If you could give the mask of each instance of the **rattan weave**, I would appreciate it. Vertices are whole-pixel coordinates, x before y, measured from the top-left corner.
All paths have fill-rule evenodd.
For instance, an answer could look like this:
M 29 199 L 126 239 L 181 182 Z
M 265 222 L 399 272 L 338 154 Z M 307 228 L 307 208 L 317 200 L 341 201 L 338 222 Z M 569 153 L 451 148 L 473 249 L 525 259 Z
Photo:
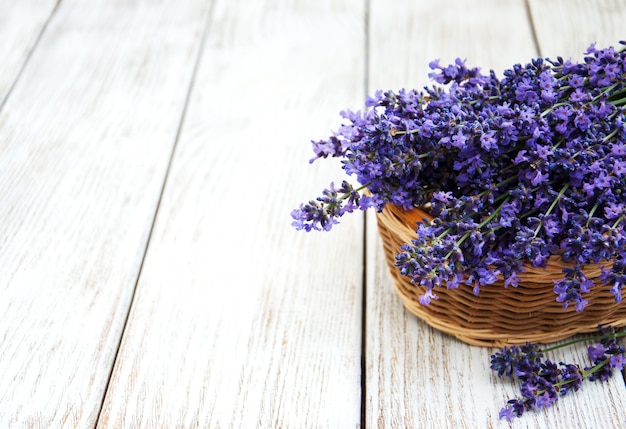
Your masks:
M 556 296 L 553 290 L 554 280 L 562 277 L 563 259 L 552 255 L 545 270 L 528 267 L 526 272 L 519 275 L 521 280 L 518 286 L 505 288 L 502 281 L 482 287 L 478 296 L 474 295 L 472 286 L 461 285 L 454 289 L 439 287 L 433 291 L 440 297 L 426 306 L 420 304 L 418 298 L 426 289 L 410 282 L 409 278 L 401 275 L 395 264 L 395 257 L 401 246 L 416 237 L 416 222 L 429 217 L 426 213 L 418 209 L 406 211 L 399 207 L 389 204 L 377 216 L 378 229 L 383 242 L 384 250 L 395 287 L 407 309 L 432 327 L 455 336 L 465 343 L 482 346 L 497 346 L 522 344 L 527 341 L 545 343 L 559 341 L 575 334 L 596 331 L 599 324 L 606 326 L 626 326 L 626 300 L 617 304 L 608 287 L 604 286 L 596 279 L 600 273 L 600 266 L 591 266 L 584 271 L 590 279 L 594 279 L 596 285 L 586 297 L 590 302 L 582 312 L 576 312 L 573 304 L 564 310 L 562 303 L 556 302 Z

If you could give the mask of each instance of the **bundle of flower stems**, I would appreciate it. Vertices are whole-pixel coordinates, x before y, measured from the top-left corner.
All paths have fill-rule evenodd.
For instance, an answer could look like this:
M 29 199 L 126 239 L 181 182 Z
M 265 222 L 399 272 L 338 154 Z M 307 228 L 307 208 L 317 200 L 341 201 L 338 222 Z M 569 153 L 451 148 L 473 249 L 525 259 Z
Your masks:
M 481 287 L 501 279 L 506 287 L 516 287 L 526 266 L 543 267 L 550 257 L 560 257 L 566 263 L 562 278 L 554 282 L 555 300 L 582 312 L 588 302 L 584 295 L 593 287 L 605 287 L 621 302 L 626 270 L 626 121 L 626 53 L 623 41 L 618 48 L 597 49 L 593 44 L 586 52 L 583 61 L 535 59 L 526 65 L 515 65 L 498 77 L 493 70 L 488 75 L 458 59 L 449 67 L 431 62 L 433 85 L 422 90 L 379 91 L 367 100 L 364 112 L 342 111 L 345 122 L 328 139 L 312 142 L 316 158 L 338 157 L 346 173 L 356 179 L 357 186 L 345 180 L 338 187 L 333 183 L 317 197 L 292 212 L 294 227 L 304 230 L 329 230 L 346 213 L 393 204 L 407 209 L 425 207 L 434 218 L 416 224 L 416 239 L 402 247 L 395 260 L 399 270 L 424 290 L 419 302 L 425 306 L 437 297 L 437 287 L 471 287 L 478 296 Z M 585 275 L 585 265 L 602 264 L 599 286 Z

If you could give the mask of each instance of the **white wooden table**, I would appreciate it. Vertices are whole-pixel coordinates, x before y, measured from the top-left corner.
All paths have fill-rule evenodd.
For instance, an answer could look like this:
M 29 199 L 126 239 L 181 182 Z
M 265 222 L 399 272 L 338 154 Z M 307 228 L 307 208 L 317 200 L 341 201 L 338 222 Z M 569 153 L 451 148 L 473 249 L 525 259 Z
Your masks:
M 150 0 L 0 0 L 0 428 L 501 428 L 626 428 L 626 390 L 620 374 L 608 384 L 590 384 L 547 410 L 528 414 L 510 424 L 497 418 L 500 409 L 517 391 L 488 370 L 490 349 L 469 346 L 433 330 L 403 310 L 390 281 L 372 216 L 353 215 L 329 234 L 307 234 L 291 229 L 289 211 L 342 175 L 338 167 L 326 161 L 309 167 L 310 139 L 326 138 L 340 123 L 338 112 L 347 107 L 357 110 L 375 89 L 419 88 L 427 85 L 428 61 L 438 58 L 447 63 L 460 55 L 473 65 L 500 70 L 539 55 L 580 58 L 591 41 L 605 47 L 625 38 L 626 2 L 618 0 L 490 0 L 481 2 L 416 0 L 186 0 L 182 1 Z M 581 360 L 566 353 L 562 359 Z

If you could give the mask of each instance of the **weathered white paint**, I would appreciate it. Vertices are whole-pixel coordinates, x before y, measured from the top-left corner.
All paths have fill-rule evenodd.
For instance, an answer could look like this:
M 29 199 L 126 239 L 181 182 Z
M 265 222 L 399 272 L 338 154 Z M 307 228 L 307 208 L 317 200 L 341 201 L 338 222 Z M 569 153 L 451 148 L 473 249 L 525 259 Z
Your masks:
M 289 212 L 304 200 L 315 197 L 334 177 L 341 178 L 341 172 L 324 164 L 309 166 L 311 136 L 327 137 L 340 118 L 337 112 L 347 104 L 363 101 L 363 5 L 348 1 L 241 2 L 216 1 L 191 99 L 126 332 L 98 427 L 299 428 L 328 427 L 348 428 L 360 426 L 361 324 L 363 233 L 362 216 L 352 216 L 330 234 L 296 232 L 290 225 Z
M 626 14 L 626 3 L 620 0 L 552 0 L 548 1 L 538 0 L 528 0 L 532 18 L 535 25 L 536 32 L 541 56 L 552 58 L 560 56 L 566 59 L 581 60 L 584 53 L 591 43 L 596 43 L 598 48 L 611 46 L 618 47 L 618 41 L 626 41 L 626 35 L 624 31 L 624 18 Z
M 26 0 L 22 1 L 0 0 L 0 106 L 1 106 L 23 67 L 30 53 L 33 49 L 48 20 L 53 13 L 57 0 Z
M 95 425 L 130 303 L 184 104 L 199 46 L 198 35 L 202 30 L 207 8 L 205 1 L 179 3 L 144 1 L 112 2 L 104 1 L 83 2 L 64 0 L 53 16 L 0 115 L 0 365 L 0 427 L 87 428 Z

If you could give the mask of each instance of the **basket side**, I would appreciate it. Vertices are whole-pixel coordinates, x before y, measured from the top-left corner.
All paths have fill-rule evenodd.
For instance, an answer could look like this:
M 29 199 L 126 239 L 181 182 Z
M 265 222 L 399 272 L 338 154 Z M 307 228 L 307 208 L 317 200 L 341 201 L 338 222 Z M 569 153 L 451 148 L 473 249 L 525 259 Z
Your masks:
M 419 296 L 425 292 L 424 288 L 412 283 L 408 277 L 402 276 L 394 263 L 401 246 L 416 238 L 416 223 L 430 218 L 427 213 L 417 209 L 406 211 L 399 207 L 388 204 L 377 216 L 377 222 L 387 263 L 396 289 L 407 309 L 435 329 L 453 335 L 465 343 L 482 346 L 500 346 L 525 343 L 527 341 L 545 343 L 559 341 L 575 334 L 596 331 L 598 326 L 626 326 L 626 306 L 616 302 L 608 287 L 603 287 L 598 279 L 601 269 L 600 265 L 590 266 L 585 272 L 595 285 L 586 296 L 590 302 L 582 312 L 577 312 L 573 306 L 564 309 L 562 303 L 556 302 L 554 280 L 562 277 L 562 268 L 566 265 L 559 256 L 551 257 L 545 269 L 528 267 L 525 273 L 520 274 L 519 286 L 506 288 L 502 279 L 491 285 L 482 286 L 478 296 L 474 295 L 472 286 L 463 285 L 451 290 L 441 286 L 434 290 L 439 299 L 433 301 L 427 306 L 419 304 Z

